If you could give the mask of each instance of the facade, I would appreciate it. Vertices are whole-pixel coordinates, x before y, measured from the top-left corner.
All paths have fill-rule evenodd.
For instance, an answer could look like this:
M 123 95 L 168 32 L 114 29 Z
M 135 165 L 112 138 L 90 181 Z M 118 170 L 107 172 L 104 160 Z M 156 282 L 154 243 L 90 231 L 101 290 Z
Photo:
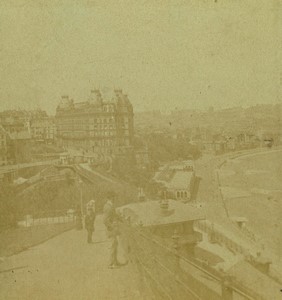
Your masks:
M 39 141 L 54 141 L 56 134 L 56 130 L 55 119 L 51 117 L 44 117 L 40 118 L 34 118 L 29 121 L 28 120 L 27 126 L 29 131 L 32 138 L 33 139 Z
M 154 177 L 155 181 L 163 185 L 164 189 L 163 194 L 164 197 L 169 197 L 173 199 L 180 200 L 184 202 L 191 201 L 191 197 L 193 192 L 195 181 L 195 175 L 194 166 L 192 161 L 184 161 L 186 162 L 171 164 L 172 165 L 167 165 L 159 170 Z
M 8 138 L 9 138 L 7 133 L 1 125 L 0 128 L 0 166 L 7 165 L 9 160 L 8 157 Z
M 178 237 L 183 253 L 194 254 L 194 250 L 197 244 L 201 242 L 203 238 L 201 233 L 195 230 L 195 221 L 204 220 L 205 216 L 202 210 L 191 205 L 182 203 L 171 199 L 160 201 L 144 201 L 135 203 L 131 203 L 118 208 L 118 211 L 125 220 L 130 220 L 131 224 L 142 224 L 141 230 L 151 229 L 154 235 L 165 240 L 170 240 L 174 237 L 176 232 L 177 232 Z
M 59 144 L 67 148 L 82 149 L 89 150 L 97 153 L 118 154 L 126 153 L 126 150 L 132 149 L 134 132 L 133 121 L 133 107 L 125 94 L 120 90 L 115 90 L 115 97 L 110 101 L 104 100 L 99 90 L 92 90 L 88 101 L 76 103 L 67 96 L 63 96 L 60 103 L 57 108 L 56 113 L 57 139 Z
M 214 154 L 221 154 L 225 152 L 226 150 L 226 142 L 224 141 L 206 141 L 204 142 L 203 143 L 203 147 L 202 151 L 205 153 Z
M 149 167 L 151 162 L 150 160 L 148 148 L 147 147 L 144 149 L 142 149 L 135 151 L 135 156 L 136 164 L 138 168 L 145 168 Z
M 46 118 L 48 114 L 44 111 L 40 110 L 29 111 L 23 110 L 8 110 L 0 113 L 0 123 L 7 132 L 11 134 L 23 131 L 26 131 L 28 127 L 29 121 L 33 119 L 39 119 Z

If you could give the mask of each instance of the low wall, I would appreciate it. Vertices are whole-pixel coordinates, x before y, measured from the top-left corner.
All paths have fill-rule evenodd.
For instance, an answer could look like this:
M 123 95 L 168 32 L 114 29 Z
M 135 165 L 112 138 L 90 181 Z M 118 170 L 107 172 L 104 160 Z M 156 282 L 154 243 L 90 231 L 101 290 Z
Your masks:
M 0 257 L 12 255 L 28 249 L 29 248 L 35 246 L 48 240 L 49 239 L 54 237 L 66 231 L 71 229 L 75 226 L 74 222 L 68 222 L 70 223 L 54 224 L 43 225 L 37 226 L 25 227 L 3 230 L 5 231 L 0 232 Z

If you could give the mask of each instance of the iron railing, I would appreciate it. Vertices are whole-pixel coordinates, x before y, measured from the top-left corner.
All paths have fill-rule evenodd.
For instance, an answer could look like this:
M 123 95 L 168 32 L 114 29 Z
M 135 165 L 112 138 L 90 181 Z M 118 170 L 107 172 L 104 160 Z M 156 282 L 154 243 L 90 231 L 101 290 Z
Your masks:
M 68 223 L 74 223 L 76 219 L 75 212 L 70 210 L 55 210 L 53 211 L 42 211 L 36 212 L 32 214 L 24 216 L 18 223 L 18 226 L 27 227 L 43 225 L 57 224 Z

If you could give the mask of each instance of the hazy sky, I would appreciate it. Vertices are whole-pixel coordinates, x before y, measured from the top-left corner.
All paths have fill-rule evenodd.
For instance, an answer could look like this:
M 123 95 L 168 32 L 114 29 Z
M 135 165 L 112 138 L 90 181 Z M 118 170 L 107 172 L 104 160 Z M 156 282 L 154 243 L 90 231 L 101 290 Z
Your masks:
M 38 0 L 1 0 L 0 5 L 0 110 L 13 107 L 22 107 L 29 108 L 39 106 L 53 114 L 62 94 L 68 94 L 76 101 L 83 101 L 87 98 L 91 88 L 104 87 L 112 88 L 120 87 L 127 93 L 136 110 L 160 109 L 205 108 L 212 105 L 217 108 L 242 105 L 247 106 L 259 103 L 278 102 L 279 87 L 278 30 L 278 23 L 281 11 L 277 0 L 153 0 L 149 1 L 93 0 L 42 1 Z

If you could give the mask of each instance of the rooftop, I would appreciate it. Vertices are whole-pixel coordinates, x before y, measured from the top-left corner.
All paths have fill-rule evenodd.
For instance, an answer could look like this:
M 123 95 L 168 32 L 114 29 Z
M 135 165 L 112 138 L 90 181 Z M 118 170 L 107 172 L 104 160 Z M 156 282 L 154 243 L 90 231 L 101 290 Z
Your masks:
M 130 216 L 132 224 L 141 224 L 144 226 L 151 226 L 164 225 L 178 223 L 186 222 L 206 219 L 202 209 L 194 207 L 194 206 L 173 200 L 167 200 L 168 204 L 167 213 L 163 214 L 161 210 L 159 201 L 149 201 L 136 203 L 132 203 L 118 208 L 118 210 L 125 218 Z
M 191 180 L 195 173 L 187 171 L 183 171 L 177 170 L 172 178 L 169 182 L 165 184 L 168 188 L 179 189 L 185 189 L 189 188 Z

